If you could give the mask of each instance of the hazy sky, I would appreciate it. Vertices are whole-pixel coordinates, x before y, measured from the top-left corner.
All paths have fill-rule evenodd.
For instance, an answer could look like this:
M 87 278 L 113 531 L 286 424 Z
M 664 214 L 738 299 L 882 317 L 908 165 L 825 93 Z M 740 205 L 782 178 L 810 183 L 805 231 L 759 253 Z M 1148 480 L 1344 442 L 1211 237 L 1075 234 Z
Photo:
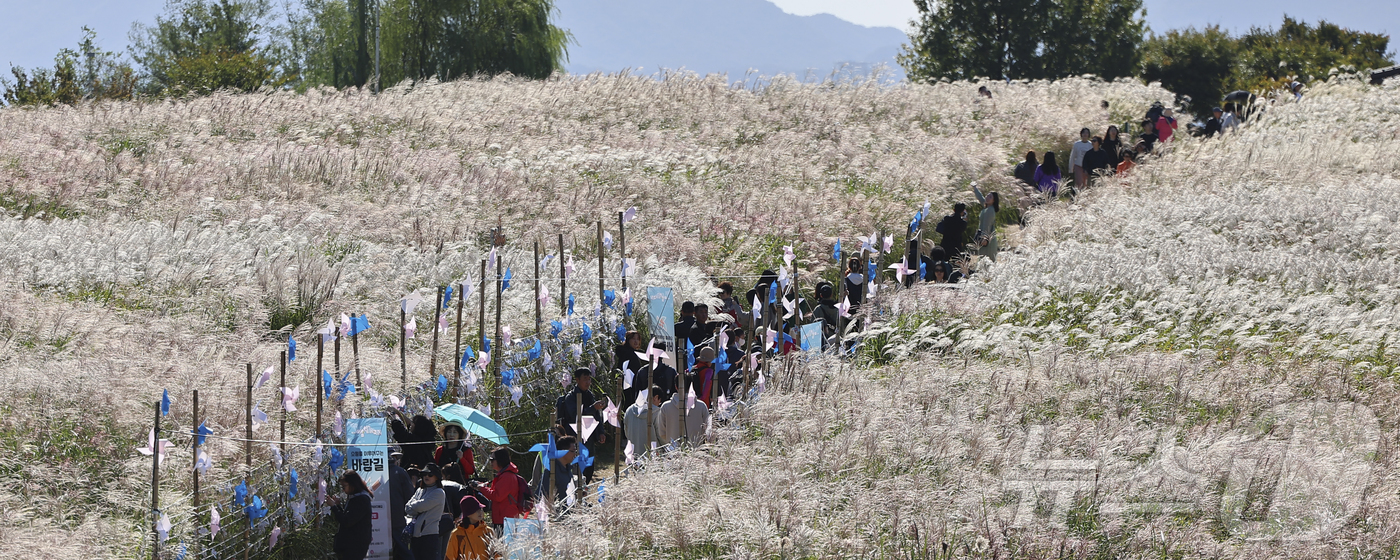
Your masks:
M 25 66 L 51 65 L 52 58 L 60 48 L 73 47 L 81 37 L 80 27 L 87 25 L 97 30 L 100 46 L 110 50 L 125 50 L 127 35 L 133 21 L 150 22 L 162 9 L 165 0 L 0 0 L 0 72 L 6 75 L 9 64 Z M 1191 25 L 1220 24 L 1235 31 L 1245 31 L 1251 26 L 1277 26 L 1285 13 L 1310 22 L 1323 18 L 1347 27 L 1369 31 L 1400 34 L 1400 0 L 1233 0 L 1145 0 L 1148 24 L 1158 31 Z M 773 0 L 782 10 L 801 15 L 828 13 L 862 25 L 903 27 L 916 13 L 912 0 Z M 695 1 L 691 0 L 655 0 L 659 1 Z

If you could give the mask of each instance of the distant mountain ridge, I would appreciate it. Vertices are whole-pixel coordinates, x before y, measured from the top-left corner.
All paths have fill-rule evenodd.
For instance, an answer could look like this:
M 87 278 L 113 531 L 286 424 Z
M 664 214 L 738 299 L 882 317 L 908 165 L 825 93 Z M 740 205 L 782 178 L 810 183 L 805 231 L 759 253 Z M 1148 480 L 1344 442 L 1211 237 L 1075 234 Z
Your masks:
M 803 79 L 821 79 L 845 66 L 847 72 L 867 73 L 876 63 L 885 63 L 896 78 L 904 77 L 894 58 L 908 37 L 894 27 L 864 27 L 827 14 L 804 16 L 788 14 L 767 0 L 557 0 L 558 25 L 572 32 L 576 43 L 570 45 L 567 72 L 579 74 L 598 72 L 612 73 L 641 67 L 644 74 L 684 68 L 701 74 L 727 73 L 731 81 L 742 79 L 751 68 L 761 75 L 793 74 Z

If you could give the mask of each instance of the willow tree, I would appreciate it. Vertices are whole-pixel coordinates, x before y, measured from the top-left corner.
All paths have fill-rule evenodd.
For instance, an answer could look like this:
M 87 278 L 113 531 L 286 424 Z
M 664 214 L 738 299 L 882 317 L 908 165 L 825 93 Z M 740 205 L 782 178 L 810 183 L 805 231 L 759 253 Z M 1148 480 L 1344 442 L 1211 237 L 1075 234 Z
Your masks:
M 340 86 L 364 86 L 372 72 L 360 73 L 361 64 L 373 59 L 378 44 L 379 83 L 388 86 L 405 80 L 446 79 L 507 73 L 538 79 L 547 77 L 563 68 L 571 35 L 551 22 L 556 10 L 552 0 L 384 0 L 375 10 L 364 7 L 367 0 L 304 0 L 310 23 L 306 69 L 309 83 Z

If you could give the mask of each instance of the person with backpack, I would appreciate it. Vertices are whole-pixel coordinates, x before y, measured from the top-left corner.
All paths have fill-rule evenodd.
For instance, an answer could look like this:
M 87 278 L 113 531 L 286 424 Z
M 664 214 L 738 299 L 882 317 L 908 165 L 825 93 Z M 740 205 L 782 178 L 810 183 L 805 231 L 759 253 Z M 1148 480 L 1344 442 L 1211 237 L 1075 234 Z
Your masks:
M 697 398 L 708 406 L 713 407 L 711 396 L 715 388 L 714 384 L 715 370 L 713 363 L 716 356 L 715 350 L 709 346 L 704 346 L 695 352 L 695 362 L 690 369 L 688 382 L 697 388 Z
M 489 552 L 489 540 L 491 536 L 491 527 L 484 522 L 484 510 L 482 505 L 474 496 L 465 496 L 459 501 L 460 519 L 451 534 L 444 555 L 445 560 L 489 560 L 493 557 Z
M 477 491 L 490 501 L 491 523 L 497 535 L 501 534 L 506 518 L 525 518 L 533 507 L 530 503 L 531 492 L 528 483 L 519 473 L 518 468 L 510 461 L 511 453 L 509 448 L 499 447 L 490 454 L 486 467 L 495 473 L 491 483 L 477 483 Z
M 1173 109 L 1169 108 L 1165 108 L 1160 117 L 1156 120 L 1155 125 L 1157 134 L 1161 142 L 1165 143 L 1170 141 L 1178 125 L 1173 115 Z
M 966 241 L 965 236 L 967 228 L 966 213 L 966 203 L 956 203 L 953 207 L 953 213 L 943 218 L 935 227 L 935 231 L 942 235 L 939 244 L 948 255 L 961 255 L 966 249 Z M 1034 179 L 1032 171 L 1032 182 Z

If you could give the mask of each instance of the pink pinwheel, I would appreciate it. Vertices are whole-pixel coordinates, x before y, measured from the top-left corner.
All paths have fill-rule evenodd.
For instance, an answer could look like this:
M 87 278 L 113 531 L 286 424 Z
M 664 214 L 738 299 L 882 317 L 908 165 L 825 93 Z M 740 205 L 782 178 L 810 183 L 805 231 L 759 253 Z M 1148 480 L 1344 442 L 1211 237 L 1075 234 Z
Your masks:
M 414 339 L 416 334 L 417 327 L 416 322 L 416 318 L 410 318 L 408 322 L 404 325 L 405 338 L 410 339 Z
M 602 412 L 605 422 L 614 426 L 615 427 L 619 427 L 618 412 L 619 412 L 618 407 L 608 396 L 607 401 L 607 405 Z
M 444 313 L 439 316 L 437 327 L 439 333 L 447 333 L 449 324 L 449 319 L 448 314 Z
M 849 312 L 851 305 L 849 301 L 849 297 L 845 297 L 842 301 L 837 307 L 841 317 L 849 318 L 851 316 Z
M 281 526 L 275 526 L 272 530 L 269 535 L 269 543 L 268 548 L 273 549 L 276 545 L 282 532 Z
M 622 277 L 630 277 L 634 276 L 636 269 L 636 263 L 634 258 L 623 258 Z
M 317 487 L 317 504 L 324 504 L 325 502 L 327 487 L 325 480 L 319 480 Z
M 344 419 L 340 411 L 337 411 L 334 417 L 332 425 L 333 431 L 334 434 L 339 437 L 343 434 L 344 426 Z
M 574 275 L 575 269 L 574 260 L 571 254 L 567 259 L 565 266 L 565 271 L 564 278 L 570 278 Z
M 161 439 L 157 442 L 154 429 L 149 431 L 148 440 L 148 446 L 136 450 L 144 456 L 150 456 L 154 453 L 158 453 L 158 464 L 162 464 L 167 455 L 166 449 L 172 444 L 168 439 Z
M 502 347 L 509 346 L 512 342 L 512 332 L 510 327 L 511 326 L 507 325 L 502 327 L 502 339 L 503 339 L 501 343 Z
M 624 224 L 628 223 L 635 219 L 637 214 L 637 210 L 635 206 L 629 208 L 624 212 L 622 220 Z
M 497 256 L 497 251 L 494 246 L 489 253 L 486 258 L 487 264 L 486 269 L 490 271 L 494 270 L 496 264 Z
M 883 252 L 887 254 L 891 252 L 893 244 L 893 236 L 888 236 L 888 235 L 883 238 Z
M 211 506 L 210 510 L 211 512 L 209 528 L 211 538 L 217 536 L 221 529 L 221 516 L 216 507 Z
M 274 366 L 268 366 L 260 375 L 254 386 L 254 389 L 258 389 L 268 382 L 269 382 L 274 370 Z
M 282 388 L 283 395 L 282 397 L 284 409 L 287 412 L 294 412 L 297 410 L 295 403 L 299 398 L 299 385 L 295 388 Z
M 323 343 L 329 343 L 333 341 L 335 336 L 335 326 L 333 321 L 328 320 L 327 325 L 323 328 L 317 331 L 321 338 Z
M 351 323 L 350 319 L 346 314 L 342 313 L 340 317 L 340 336 L 348 336 L 351 330 Z
M 783 260 L 786 265 L 791 265 L 795 259 L 795 255 L 792 246 L 783 246 L 784 252 Z

